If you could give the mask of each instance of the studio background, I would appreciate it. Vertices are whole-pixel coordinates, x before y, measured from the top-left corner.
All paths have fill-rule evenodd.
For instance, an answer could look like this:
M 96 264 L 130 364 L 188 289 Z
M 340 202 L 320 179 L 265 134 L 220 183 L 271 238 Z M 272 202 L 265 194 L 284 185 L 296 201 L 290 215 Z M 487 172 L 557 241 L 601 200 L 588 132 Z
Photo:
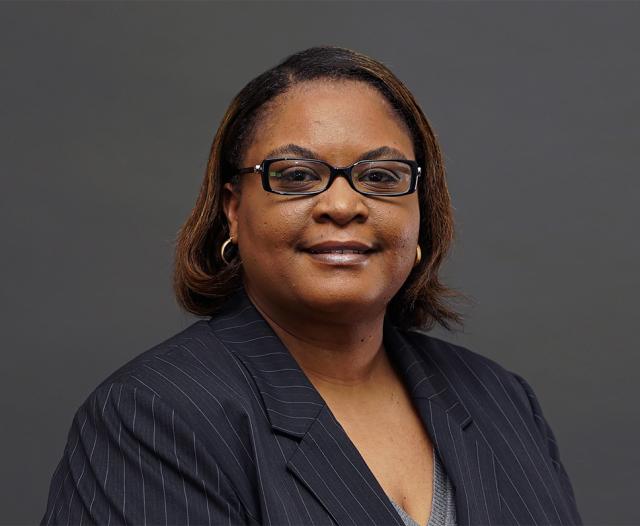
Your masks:
M 291 53 L 313 45 L 332 44 L 357 49 L 386 63 L 413 91 L 436 130 L 444 150 L 458 230 L 456 243 L 444 270 L 445 282 L 474 298 L 476 304 L 464 308 L 466 327 L 454 335 L 437 329 L 434 335 L 471 348 L 525 377 L 534 388 L 560 444 L 561 458 L 571 477 L 582 516 L 587 524 L 640 524 L 637 501 L 640 470 L 638 391 L 638 321 L 640 108 L 639 3 L 436 3 L 408 2 L 21 3 L 0 3 L 0 170 L 2 345 L 0 408 L 2 412 L 0 514 L 1 524 L 34 524 L 43 516 L 51 475 L 62 454 L 73 415 L 90 391 L 115 368 L 196 320 L 178 309 L 170 287 L 174 236 L 195 202 L 213 135 L 230 100 L 246 82 Z

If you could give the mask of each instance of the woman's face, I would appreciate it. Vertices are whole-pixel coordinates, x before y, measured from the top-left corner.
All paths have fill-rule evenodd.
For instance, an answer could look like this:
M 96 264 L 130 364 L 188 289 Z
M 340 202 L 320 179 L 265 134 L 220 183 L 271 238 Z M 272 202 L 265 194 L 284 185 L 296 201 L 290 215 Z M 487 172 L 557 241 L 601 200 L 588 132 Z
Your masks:
M 241 175 L 240 192 L 227 182 L 224 191 L 224 208 L 230 227 L 231 236 L 238 245 L 243 269 L 243 281 L 249 294 L 259 306 L 296 316 L 346 323 L 384 313 L 387 304 L 406 280 L 414 264 L 418 239 L 420 214 L 417 193 L 396 197 L 370 197 L 355 192 L 344 177 L 337 177 L 325 192 L 312 196 L 287 196 L 263 191 L 259 173 Z M 255 166 L 268 157 L 314 157 L 343 168 L 361 159 L 370 159 L 372 150 L 386 149 L 375 158 L 402 158 L 416 160 L 411 137 L 405 126 L 393 113 L 385 98 L 366 83 L 354 81 L 314 81 L 301 84 L 274 100 L 274 105 L 258 123 L 254 136 L 244 155 L 242 167 Z M 311 247 L 326 242 L 357 242 L 373 249 L 363 255 L 315 255 L 307 250 Z

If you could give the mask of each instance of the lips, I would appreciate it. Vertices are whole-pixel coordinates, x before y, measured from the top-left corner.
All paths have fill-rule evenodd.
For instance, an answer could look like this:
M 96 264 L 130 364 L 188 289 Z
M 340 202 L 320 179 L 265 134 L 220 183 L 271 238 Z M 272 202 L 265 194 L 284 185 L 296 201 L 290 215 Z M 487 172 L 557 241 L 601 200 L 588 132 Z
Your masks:
M 320 243 L 311 245 L 303 249 L 305 251 L 314 254 L 332 253 L 341 254 L 362 254 L 372 252 L 375 250 L 372 245 L 353 240 L 347 241 L 327 241 Z
M 370 251 L 368 250 L 345 249 L 327 249 L 313 250 L 311 249 L 307 251 L 314 254 L 330 253 L 349 254 L 362 254 Z
M 367 243 L 354 240 L 346 240 L 344 241 L 327 241 L 310 245 L 302 249 L 305 252 L 317 263 L 325 267 L 350 269 L 359 268 L 366 266 L 372 254 L 378 250 L 376 246 Z

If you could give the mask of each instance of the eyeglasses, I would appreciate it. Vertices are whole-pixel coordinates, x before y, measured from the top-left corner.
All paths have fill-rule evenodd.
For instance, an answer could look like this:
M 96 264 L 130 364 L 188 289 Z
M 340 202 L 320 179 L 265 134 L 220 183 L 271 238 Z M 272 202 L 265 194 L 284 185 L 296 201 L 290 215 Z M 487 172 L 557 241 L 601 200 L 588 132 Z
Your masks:
M 261 164 L 238 170 L 237 174 L 260 173 L 262 177 L 262 186 L 265 191 L 283 195 L 314 195 L 326 191 L 335 179 L 341 175 L 347 179 L 351 187 L 360 194 L 372 196 L 399 196 L 413 193 L 416 189 L 418 178 L 421 174 L 421 170 L 416 161 L 406 160 L 361 160 L 350 166 L 337 168 L 321 160 L 298 158 L 273 158 L 263 160 Z

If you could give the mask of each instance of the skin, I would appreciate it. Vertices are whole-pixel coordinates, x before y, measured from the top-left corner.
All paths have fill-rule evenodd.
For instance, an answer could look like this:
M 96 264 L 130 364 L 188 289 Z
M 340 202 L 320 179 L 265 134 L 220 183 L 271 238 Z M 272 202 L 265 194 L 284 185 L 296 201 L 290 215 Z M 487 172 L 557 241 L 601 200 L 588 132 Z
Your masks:
M 386 306 L 405 281 L 413 267 L 418 239 L 420 214 L 417 193 L 396 197 L 370 197 L 356 193 L 344 178 L 338 177 L 328 190 L 316 196 L 306 197 L 279 196 L 262 190 L 259 174 L 243 175 L 239 189 L 225 183 L 223 201 L 232 239 L 237 243 L 243 264 L 243 280 L 249 296 L 307 373 L 322 383 L 361 389 L 377 384 L 375 374 L 382 361 L 382 329 Z M 277 98 L 258 128 L 244 155 L 242 166 L 255 166 L 275 150 L 293 144 L 312 150 L 319 158 L 337 166 L 345 166 L 362 159 L 361 154 L 384 146 L 397 150 L 396 155 L 415 160 L 411 135 L 383 96 L 367 84 L 354 81 L 315 81 L 301 84 Z M 366 264 L 358 267 L 330 267 L 316 262 L 299 248 L 322 241 L 356 239 L 379 247 Z
M 415 262 L 420 213 L 417 193 L 396 197 L 370 197 L 355 192 L 341 176 L 324 192 L 315 196 L 282 196 L 263 191 L 258 173 L 243 175 L 238 188 L 227 182 L 223 190 L 223 205 L 233 241 L 237 243 L 243 267 L 243 281 L 249 297 L 307 375 L 363 457 L 385 491 L 422 525 L 430 514 L 433 468 L 430 442 L 403 384 L 389 361 L 383 346 L 383 322 L 387 304 L 406 280 Z M 264 158 L 287 155 L 282 149 L 291 143 L 315 152 L 316 157 L 340 168 L 361 160 L 364 153 L 384 146 L 396 150 L 379 158 L 415 158 L 411 136 L 383 96 L 368 84 L 354 81 L 315 81 L 302 83 L 275 100 L 260 123 L 242 161 L 242 167 L 258 165 Z M 363 265 L 343 267 L 322 265 L 300 249 L 327 240 L 358 240 L 379 248 Z M 307 157 L 291 150 L 292 156 Z

